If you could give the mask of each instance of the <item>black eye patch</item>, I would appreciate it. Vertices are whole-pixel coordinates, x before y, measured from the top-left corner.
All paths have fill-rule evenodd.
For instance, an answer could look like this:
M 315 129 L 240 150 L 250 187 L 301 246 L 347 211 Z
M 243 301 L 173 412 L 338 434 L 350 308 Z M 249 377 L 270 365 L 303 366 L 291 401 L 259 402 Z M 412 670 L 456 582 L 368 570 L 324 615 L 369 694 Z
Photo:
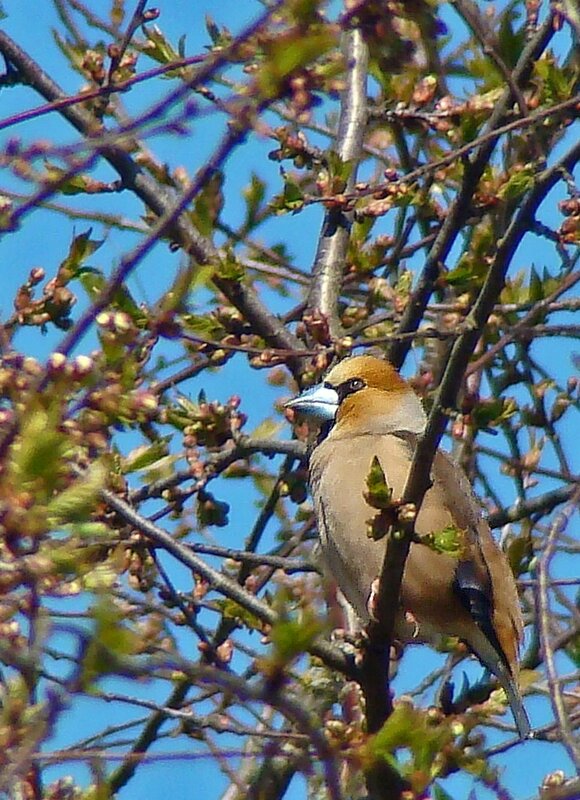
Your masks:
M 348 396 L 366 387 L 366 383 L 360 378 L 352 378 L 340 384 L 336 389 L 340 403 Z

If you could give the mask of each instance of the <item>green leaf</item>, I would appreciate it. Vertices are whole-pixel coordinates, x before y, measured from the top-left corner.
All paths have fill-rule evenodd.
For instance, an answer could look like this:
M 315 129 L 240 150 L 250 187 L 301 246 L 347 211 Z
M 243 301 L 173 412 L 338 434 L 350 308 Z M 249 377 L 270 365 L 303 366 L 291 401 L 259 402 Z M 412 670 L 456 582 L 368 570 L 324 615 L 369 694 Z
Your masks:
M 446 748 L 451 748 L 455 738 L 451 722 L 444 721 L 439 724 L 432 724 L 426 713 L 407 703 L 400 703 L 378 733 L 369 740 L 369 750 L 374 758 L 385 760 L 401 772 L 412 778 L 414 790 L 419 794 L 445 769 L 446 760 L 438 757 Z M 395 755 L 401 749 L 409 753 L 409 760 L 404 764 L 398 764 Z
M 498 195 L 501 199 L 507 202 L 513 201 L 521 198 L 534 184 L 535 168 L 530 164 L 526 164 L 522 168 L 515 171 L 510 175 L 506 183 L 501 186 L 499 190 Z
M 246 229 L 251 228 L 256 224 L 258 214 L 262 207 L 266 190 L 266 184 L 253 172 L 251 176 L 250 184 L 243 189 L 243 193 L 246 203 L 246 216 L 244 226 Z
M 392 490 L 387 484 L 385 474 L 377 456 L 374 456 L 370 469 L 366 477 L 366 481 L 367 491 L 363 493 L 365 501 L 372 507 L 380 510 L 392 508 Z
M 265 58 L 260 68 L 256 78 L 262 97 L 267 98 L 275 97 L 283 93 L 287 78 L 294 72 L 320 57 L 337 44 L 337 34 L 327 26 L 321 27 L 312 26 L 308 33 L 297 30 L 292 30 L 285 34 L 267 41 L 264 46 Z
M 333 150 L 327 150 L 325 153 L 325 157 L 329 173 L 332 178 L 338 178 L 342 180 L 345 186 L 352 172 L 354 165 L 354 160 L 343 160 L 337 152 Z
M 82 521 L 68 524 L 65 529 L 75 536 L 86 538 L 103 540 L 110 539 L 112 535 L 112 531 L 105 523 L 99 522 L 86 522 Z
M 120 660 L 129 655 L 135 654 L 139 649 L 140 641 L 138 635 L 124 624 L 125 614 L 108 595 L 103 595 L 91 612 L 94 623 L 94 628 L 83 660 L 81 680 L 83 685 L 87 687 L 100 677 L 116 671 Z
M 510 418 L 519 410 L 516 401 L 512 398 L 489 398 L 478 403 L 471 412 L 471 418 L 472 422 L 476 428 L 482 430 L 499 426 Z
M 204 338 L 218 341 L 225 336 L 226 331 L 222 325 L 212 316 L 208 314 L 201 315 L 189 314 L 185 314 L 181 316 L 180 320 L 185 331 Z
M 257 439 L 272 439 L 277 436 L 281 429 L 284 427 L 282 423 L 270 417 L 265 417 L 260 423 L 251 433 L 252 438 Z
M 111 301 L 111 306 L 117 310 L 125 312 L 130 317 L 137 327 L 142 329 L 148 324 L 148 316 L 134 299 L 129 290 L 124 286 L 120 286 L 116 291 Z M 100 296 L 107 286 L 107 280 L 102 270 L 95 268 L 86 266 L 82 266 L 75 271 L 75 276 L 80 282 L 83 288 L 92 302 Z
M 222 48 L 231 43 L 233 36 L 227 27 L 223 26 L 220 28 L 209 14 L 205 14 L 205 21 L 206 27 L 214 48 Z
M 539 301 L 544 298 L 543 286 L 542 281 L 534 266 L 532 264 L 530 275 L 529 300 L 534 303 Z
M 461 529 L 453 525 L 448 525 L 443 529 L 421 537 L 421 543 L 425 544 L 435 552 L 452 556 L 461 559 L 466 552 L 468 545 L 466 529 Z
M 213 232 L 215 225 L 223 206 L 224 198 L 222 190 L 224 179 L 224 174 L 220 171 L 216 171 L 205 184 L 200 192 L 196 197 L 193 210 L 190 214 L 196 226 L 202 235 L 206 236 L 210 236 Z
M 287 209 L 293 210 L 302 206 L 304 200 L 304 196 L 302 191 L 298 184 L 287 178 L 284 189 L 284 199 Z
M 155 25 L 146 27 L 142 26 L 147 37 L 147 41 L 143 47 L 143 52 L 157 62 L 163 64 L 167 64 L 181 59 L 178 51 L 174 49 L 160 29 Z
M 80 268 L 91 255 L 102 246 L 104 240 L 95 240 L 90 238 L 92 231 L 90 227 L 87 231 L 74 237 L 69 249 L 68 255 L 61 263 L 59 269 L 59 274 L 68 279 L 76 278 L 80 272 Z
M 152 466 L 161 459 L 168 455 L 168 444 L 172 437 L 168 435 L 157 440 L 151 444 L 138 447 L 131 451 L 122 461 L 122 474 L 128 474 L 142 470 Z
M 43 177 L 45 182 L 49 184 L 56 184 L 53 189 L 63 195 L 70 196 L 81 194 L 88 194 L 111 193 L 113 190 L 111 184 L 96 180 L 88 175 L 81 173 L 75 173 L 71 175 L 67 169 L 64 169 L 55 164 L 45 161 L 45 173 Z
M 221 255 L 219 262 L 215 271 L 219 278 L 235 282 L 241 282 L 245 275 L 245 268 L 230 249 L 226 249 L 225 253 Z
M 29 410 L 27 418 L 23 421 L 20 438 L 11 450 L 13 455 L 11 466 L 19 484 L 24 485 L 40 479 L 49 494 L 61 470 L 64 456 L 70 445 L 65 435 L 57 429 L 58 416 L 43 408 Z
M 219 599 L 214 601 L 216 608 L 221 611 L 223 618 L 236 621 L 238 624 L 243 625 L 250 630 L 263 630 L 263 623 L 247 609 L 241 606 L 234 601 L 229 599 Z
M 98 498 L 100 490 L 104 487 L 106 480 L 106 472 L 104 466 L 99 462 L 93 462 L 85 474 L 58 495 L 51 499 L 47 507 L 47 517 L 50 523 L 54 527 L 74 522 L 86 521 L 93 509 Z
M 502 17 L 499 31 L 498 40 L 500 54 L 503 60 L 509 68 L 513 69 L 516 65 L 526 41 L 526 25 L 520 24 L 518 31 L 514 30 L 514 23 L 519 19 L 520 14 L 514 3 L 509 4 Z
M 297 657 L 306 652 L 316 637 L 323 633 L 323 625 L 313 614 L 306 612 L 299 619 L 281 620 L 273 626 L 269 637 L 273 645 L 275 661 L 279 664 L 288 664 Z
M 83 288 L 91 301 L 99 297 L 106 285 L 106 280 L 103 272 L 99 269 L 91 267 L 81 267 L 76 272 L 76 276 L 79 280 Z

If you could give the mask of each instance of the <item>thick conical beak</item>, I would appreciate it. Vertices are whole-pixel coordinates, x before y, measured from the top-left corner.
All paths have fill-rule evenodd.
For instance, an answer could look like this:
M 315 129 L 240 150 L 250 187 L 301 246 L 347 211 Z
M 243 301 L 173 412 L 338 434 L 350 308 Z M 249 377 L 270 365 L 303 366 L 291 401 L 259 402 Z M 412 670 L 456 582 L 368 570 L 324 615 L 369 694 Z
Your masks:
M 290 408 L 299 413 L 313 417 L 322 422 L 333 421 L 338 408 L 339 400 L 337 392 L 333 389 L 323 384 L 319 384 L 304 391 L 302 394 L 285 404 L 285 408 Z

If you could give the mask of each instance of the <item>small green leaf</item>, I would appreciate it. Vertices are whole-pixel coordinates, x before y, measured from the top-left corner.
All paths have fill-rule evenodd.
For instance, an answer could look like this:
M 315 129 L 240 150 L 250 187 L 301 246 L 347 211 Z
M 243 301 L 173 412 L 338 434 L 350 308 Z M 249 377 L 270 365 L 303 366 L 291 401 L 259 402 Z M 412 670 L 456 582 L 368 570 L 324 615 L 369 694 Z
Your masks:
M 296 29 L 266 42 L 264 48 L 266 57 L 262 63 L 256 78 L 263 99 L 275 97 L 284 91 L 284 87 L 288 77 L 294 72 L 320 57 L 337 44 L 337 34 L 328 27 L 320 27 L 312 26 L 308 33 Z
M 332 187 L 335 192 L 342 192 L 346 187 L 347 182 L 352 172 L 354 165 L 354 161 L 350 160 L 344 161 L 336 151 L 332 150 L 327 150 L 325 156 L 328 172 L 332 182 Z
M 304 205 L 304 195 L 299 185 L 286 176 L 283 197 L 284 209 L 288 211 L 297 211 Z
M 209 236 L 213 231 L 216 222 L 223 207 L 224 199 L 222 189 L 224 182 L 224 174 L 220 171 L 215 171 L 195 198 L 194 209 L 190 214 L 194 223 L 202 235 Z
M 518 411 L 518 407 L 514 398 L 509 397 L 505 398 L 490 398 L 483 400 L 476 405 L 471 413 L 471 419 L 473 424 L 477 429 L 482 430 L 499 426 L 510 418 Z
M 320 621 L 311 613 L 305 612 L 300 619 L 281 620 L 272 627 L 270 637 L 274 650 L 274 656 L 277 664 L 287 664 L 306 652 L 316 637 L 322 633 L 323 627 Z
M 543 299 L 544 295 L 542 281 L 534 266 L 532 266 L 530 276 L 529 301 L 534 303 Z
M 94 240 L 90 238 L 92 231 L 90 227 L 87 231 L 74 237 L 67 256 L 61 263 L 59 269 L 59 275 L 69 280 L 77 277 L 80 273 L 80 269 L 86 260 L 97 250 L 102 246 L 104 240 Z
M 530 164 L 526 164 L 520 169 L 511 173 L 506 181 L 500 188 L 497 195 L 503 200 L 508 202 L 520 199 L 534 184 L 535 168 Z
M 441 530 L 421 537 L 420 541 L 428 546 L 435 552 L 450 555 L 457 558 L 462 558 L 466 552 L 468 544 L 467 537 L 467 530 L 459 528 L 453 525 L 449 525 Z
M 168 444 L 172 436 L 167 436 L 159 439 L 151 444 L 138 447 L 131 451 L 122 461 L 122 474 L 128 474 L 142 470 L 153 465 L 168 454 Z
M 226 46 L 232 42 L 232 35 L 228 28 L 224 26 L 220 28 L 209 14 L 205 14 L 205 19 L 206 27 L 214 48 L 221 48 Z
M 518 19 L 520 15 L 519 11 L 515 6 L 516 4 L 510 3 L 502 15 L 498 39 L 499 48 L 500 54 L 507 66 L 512 70 L 516 65 L 526 40 L 526 26 L 521 23 L 516 31 L 514 24 Z
M 252 438 L 257 439 L 274 439 L 283 427 L 283 424 L 271 417 L 265 417 L 260 423 L 251 433 Z
M 363 493 L 365 501 L 372 507 L 380 510 L 392 508 L 392 490 L 387 484 L 385 474 L 377 456 L 374 456 L 370 469 L 366 477 L 366 481 L 367 491 Z
M 124 623 L 125 614 L 108 595 L 103 594 L 99 599 L 97 604 L 92 610 L 92 615 L 94 622 L 94 628 L 83 660 L 81 682 L 87 688 L 99 677 L 115 672 L 120 660 L 139 651 L 140 640 L 136 633 L 128 628 Z
M 94 462 L 83 476 L 79 478 L 70 486 L 50 500 L 47 509 L 47 517 L 53 527 L 69 524 L 67 523 L 86 521 L 94 507 L 99 495 L 100 490 L 104 487 L 106 479 L 106 472 L 104 466 L 98 462 Z
M 63 457 L 69 445 L 65 435 L 57 429 L 57 420 L 53 414 L 42 408 L 30 410 L 27 418 L 23 423 L 19 440 L 12 448 L 13 457 L 11 465 L 19 484 L 23 485 L 41 479 L 49 493 L 61 471 Z
M 236 282 L 241 282 L 245 275 L 245 269 L 243 265 L 236 257 L 232 250 L 226 249 L 226 251 L 221 257 L 215 271 L 218 277 L 225 280 Z
M 263 630 L 263 623 L 258 618 L 249 611 L 232 600 L 228 599 L 220 599 L 213 601 L 216 608 L 220 610 L 224 619 L 236 621 L 238 624 L 243 625 L 250 630 Z
M 155 25 L 147 27 L 143 26 L 143 29 L 147 37 L 147 41 L 143 47 L 143 51 L 154 60 L 162 64 L 166 64 L 180 60 L 179 52 L 174 49 L 160 29 Z
M 243 193 L 246 203 L 246 217 L 244 227 L 248 229 L 254 226 L 257 220 L 258 215 L 264 200 L 266 189 L 265 183 L 254 173 L 252 173 L 250 184 L 243 189 Z

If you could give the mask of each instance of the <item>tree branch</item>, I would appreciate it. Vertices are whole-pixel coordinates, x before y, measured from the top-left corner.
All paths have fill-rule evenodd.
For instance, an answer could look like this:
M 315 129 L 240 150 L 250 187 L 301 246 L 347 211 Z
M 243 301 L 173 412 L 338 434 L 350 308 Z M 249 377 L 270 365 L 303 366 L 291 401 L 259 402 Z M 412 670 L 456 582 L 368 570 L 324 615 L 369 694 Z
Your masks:
M 338 338 L 342 331 L 338 314 L 338 304 L 353 215 L 338 207 L 332 206 L 326 209 L 318 242 L 317 252 L 312 270 L 312 281 L 307 303 L 310 312 L 318 311 L 327 319 L 331 337 Z M 352 191 L 356 182 L 357 166 L 361 155 L 366 123 L 367 96 L 366 92 L 368 55 L 367 47 L 359 30 L 355 29 L 343 34 L 345 55 L 347 60 L 347 84 L 341 99 L 341 106 L 336 146 L 336 150 L 342 162 L 351 162 L 351 170 L 345 186 L 345 192 Z
M 375 618 L 368 627 L 369 644 L 365 651 L 363 668 L 365 697 L 372 698 L 369 724 L 377 731 L 392 712 L 392 705 L 388 683 L 388 655 L 399 605 L 401 581 L 413 534 L 416 514 L 430 485 L 431 464 L 447 423 L 447 410 L 453 408 L 469 358 L 475 348 L 483 327 L 502 289 L 506 273 L 516 249 L 529 227 L 537 208 L 547 193 L 580 156 L 580 142 L 574 145 L 560 161 L 540 175 L 534 188 L 529 192 L 503 238 L 498 242 L 497 251 L 479 295 L 469 315 L 470 325 L 455 343 L 428 419 L 426 430 L 417 445 L 402 497 L 402 508 L 411 507 L 416 511 L 399 520 L 398 528 L 391 534 L 386 550 L 380 578 Z
M 206 580 L 213 590 L 234 601 L 261 621 L 269 625 L 275 625 L 279 616 L 264 602 L 243 588 L 235 581 L 224 575 L 200 558 L 185 544 L 175 539 L 168 533 L 151 522 L 112 492 L 103 489 L 101 493 L 106 503 L 124 519 L 147 537 L 155 544 L 168 552 L 183 564 Z M 340 672 L 348 677 L 353 678 L 353 667 L 349 659 L 343 656 L 338 650 L 322 640 L 317 639 L 308 650 L 313 655 L 318 657 L 329 667 Z
M 554 651 L 551 639 L 551 623 L 552 613 L 550 609 L 549 595 L 550 591 L 550 564 L 555 554 L 557 539 L 563 531 L 575 510 L 580 499 L 580 488 L 576 487 L 575 493 L 568 508 L 558 515 L 551 526 L 544 551 L 538 563 L 537 576 L 537 583 L 535 595 L 536 600 L 538 625 L 548 682 L 550 697 L 555 718 L 557 721 L 563 743 L 573 764 L 580 770 L 580 746 L 573 734 L 567 710 L 565 706 L 554 658 Z
M 415 331 L 419 325 L 435 286 L 441 266 L 447 257 L 462 227 L 463 223 L 471 212 L 471 199 L 497 140 L 493 138 L 479 146 L 472 159 L 466 161 L 462 185 L 450 207 L 436 239 L 431 248 L 421 275 L 408 304 L 398 329 L 399 332 Z M 528 79 L 534 64 L 554 35 L 551 11 L 542 25 L 523 51 L 513 72 L 513 80 L 518 85 L 525 83 Z M 512 90 L 508 87 L 487 123 L 485 133 L 490 133 L 501 124 L 512 100 Z M 409 350 L 410 342 L 403 340 L 392 344 L 388 352 L 388 358 L 397 368 L 401 366 Z
M 527 499 L 523 502 L 518 502 L 510 507 L 488 514 L 488 523 L 492 529 L 500 528 L 509 523 L 518 521 L 539 513 L 544 514 L 551 512 L 555 507 L 570 500 L 577 489 L 577 485 L 573 483 L 541 495 Z

